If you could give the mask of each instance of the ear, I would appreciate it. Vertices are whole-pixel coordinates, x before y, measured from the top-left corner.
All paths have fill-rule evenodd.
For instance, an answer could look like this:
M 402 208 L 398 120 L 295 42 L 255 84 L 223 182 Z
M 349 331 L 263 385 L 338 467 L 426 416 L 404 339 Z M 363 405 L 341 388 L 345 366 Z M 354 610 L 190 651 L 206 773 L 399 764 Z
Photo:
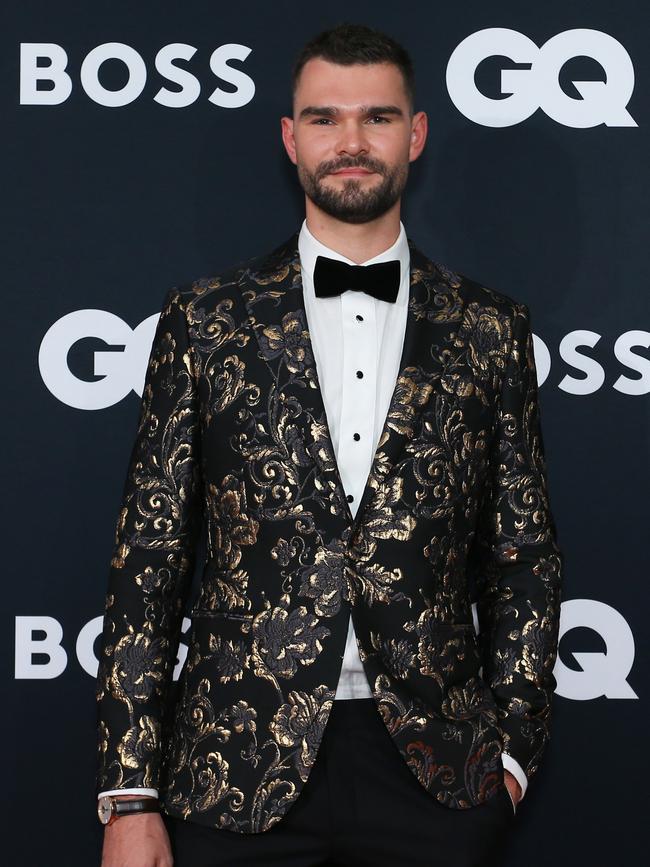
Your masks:
M 285 116 L 281 118 L 281 130 L 282 140 L 286 151 L 290 159 L 294 165 L 297 164 L 296 149 L 293 129 L 294 125 L 294 122 L 292 118 Z
M 421 111 L 414 114 L 411 124 L 411 130 L 409 146 L 409 161 L 411 162 L 418 158 L 424 148 L 427 136 L 428 128 L 428 122 L 426 113 Z

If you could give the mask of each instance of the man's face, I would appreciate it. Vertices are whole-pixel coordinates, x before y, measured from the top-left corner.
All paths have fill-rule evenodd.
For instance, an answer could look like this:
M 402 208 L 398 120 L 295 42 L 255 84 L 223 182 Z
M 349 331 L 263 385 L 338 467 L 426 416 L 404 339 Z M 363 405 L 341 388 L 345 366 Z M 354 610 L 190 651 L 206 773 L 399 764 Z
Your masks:
M 294 99 L 294 118 L 282 118 L 283 138 L 288 154 L 297 167 L 299 180 L 306 195 L 317 207 L 336 219 L 350 223 L 364 223 L 376 219 L 387 211 L 399 200 L 407 181 L 409 162 L 420 155 L 426 136 L 426 117 L 422 111 L 411 117 L 408 99 L 399 67 L 389 63 L 344 66 L 313 57 L 302 69 Z

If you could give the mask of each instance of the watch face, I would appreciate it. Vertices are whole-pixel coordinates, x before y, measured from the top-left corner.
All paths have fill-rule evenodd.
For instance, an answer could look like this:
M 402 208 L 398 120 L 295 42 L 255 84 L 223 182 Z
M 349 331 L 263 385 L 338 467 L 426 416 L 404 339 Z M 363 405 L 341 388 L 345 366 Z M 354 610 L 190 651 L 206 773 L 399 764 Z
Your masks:
M 98 801 L 97 810 L 99 819 L 102 824 L 108 824 L 112 814 L 112 803 L 109 796 L 102 796 Z

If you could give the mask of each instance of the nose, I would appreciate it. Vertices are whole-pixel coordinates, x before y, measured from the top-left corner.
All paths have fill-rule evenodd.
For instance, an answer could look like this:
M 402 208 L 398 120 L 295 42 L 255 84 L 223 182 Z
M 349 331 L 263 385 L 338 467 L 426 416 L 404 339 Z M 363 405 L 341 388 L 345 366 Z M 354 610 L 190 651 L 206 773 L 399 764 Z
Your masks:
M 337 144 L 337 153 L 342 154 L 356 155 L 368 152 L 369 146 L 368 141 L 363 126 L 358 123 L 351 121 L 352 122 L 340 124 L 340 132 Z

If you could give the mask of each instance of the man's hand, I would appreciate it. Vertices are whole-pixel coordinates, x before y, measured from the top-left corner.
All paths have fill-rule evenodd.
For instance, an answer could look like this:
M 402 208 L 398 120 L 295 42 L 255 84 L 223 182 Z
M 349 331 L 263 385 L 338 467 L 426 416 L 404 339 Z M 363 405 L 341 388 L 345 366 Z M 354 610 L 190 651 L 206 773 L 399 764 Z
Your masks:
M 101 867 L 173 867 L 173 858 L 168 834 L 161 815 L 157 813 L 142 813 L 120 817 L 105 828 Z M 123 796 L 127 800 L 138 796 Z
M 516 806 L 521 797 L 521 787 L 514 776 L 510 771 L 504 769 L 504 781 L 514 805 Z

